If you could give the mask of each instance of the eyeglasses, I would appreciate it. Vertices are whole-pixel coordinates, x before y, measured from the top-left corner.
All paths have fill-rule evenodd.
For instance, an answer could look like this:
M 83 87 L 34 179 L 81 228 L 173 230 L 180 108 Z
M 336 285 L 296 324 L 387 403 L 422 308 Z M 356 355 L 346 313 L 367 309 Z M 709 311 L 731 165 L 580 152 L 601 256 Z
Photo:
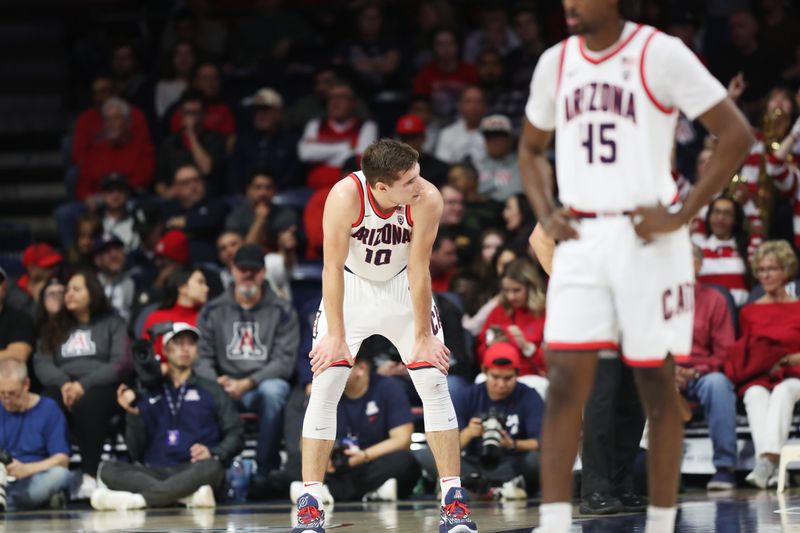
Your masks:
M 770 266 L 766 267 L 758 267 L 755 272 L 759 275 L 771 273 L 780 272 L 784 270 L 783 267 L 775 266 Z
M 62 299 L 64 296 L 64 290 L 54 290 L 50 291 L 46 291 L 44 295 L 46 298 L 53 299 Z

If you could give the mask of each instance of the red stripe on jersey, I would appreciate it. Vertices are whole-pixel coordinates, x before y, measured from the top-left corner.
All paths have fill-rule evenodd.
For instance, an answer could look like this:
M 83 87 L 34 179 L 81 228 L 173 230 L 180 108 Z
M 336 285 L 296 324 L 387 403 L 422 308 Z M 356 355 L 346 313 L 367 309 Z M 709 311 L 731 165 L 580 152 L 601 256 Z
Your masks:
M 383 213 L 380 209 L 372 194 L 371 189 L 368 184 L 367 189 L 367 193 L 369 201 L 373 211 L 376 215 L 382 219 L 387 219 L 391 217 L 395 210 L 396 209 L 392 209 L 387 213 Z
M 729 289 L 747 290 L 746 279 L 745 275 L 741 274 L 707 274 L 698 276 L 698 280 L 702 283 L 711 283 L 721 285 Z
M 611 58 L 623 49 L 637 34 L 641 30 L 643 26 L 642 24 L 638 24 L 635 30 L 622 42 L 613 50 L 601 57 L 596 59 L 589 56 L 586 52 L 584 39 L 581 35 L 579 38 L 579 50 L 584 59 L 595 65 L 599 64 Z
M 410 226 L 413 227 L 414 224 L 413 221 L 411 213 L 411 207 L 410 205 L 406 205 L 406 217 Z
M 643 47 L 640 63 L 640 75 L 643 87 L 647 96 L 658 110 L 666 114 L 671 114 L 674 110 L 674 108 L 666 106 L 657 100 L 647 84 L 645 73 L 645 62 L 647 49 L 654 36 L 660 32 L 658 30 L 654 30 L 647 38 Z
M 352 227 L 356 227 L 360 225 L 363 220 L 365 209 L 364 194 L 363 187 L 361 182 L 352 172 L 349 176 L 355 181 L 359 189 L 360 194 L 359 195 L 361 207 L 360 208 L 360 213 L 356 222 L 352 224 Z
M 562 45 L 559 58 L 559 63 L 557 76 L 556 91 L 557 96 L 560 86 L 561 79 L 562 77 L 563 67 L 568 39 L 562 40 Z

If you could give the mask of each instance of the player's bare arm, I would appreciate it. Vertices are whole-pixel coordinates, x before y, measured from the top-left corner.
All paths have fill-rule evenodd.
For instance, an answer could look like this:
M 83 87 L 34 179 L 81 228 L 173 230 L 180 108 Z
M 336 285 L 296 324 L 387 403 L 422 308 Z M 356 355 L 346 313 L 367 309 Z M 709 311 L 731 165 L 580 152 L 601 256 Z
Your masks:
M 556 240 L 565 240 L 577 238 L 579 233 L 569 224 L 573 218 L 569 210 L 556 207 L 553 191 L 553 175 L 552 168 L 546 156 L 546 151 L 550 144 L 553 136 L 553 132 L 542 130 L 534 126 L 529 120 L 525 119 L 521 138 L 519 143 L 518 154 L 520 173 L 524 190 L 534 209 L 546 233 Z
M 694 217 L 702 206 L 707 204 L 728 182 L 748 154 L 755 139 L 745 118 L 730 98 L 726 98 L 698 117 L 708 131 L 717 137 L 718 143 L 702 174 L 677 213 L 670 213 L 664 206 L 644 207 L 634 211 L 634 222 L 637 235 L 649 240 L 655 233 L 664 233 L 673 231 L 686 224 Z
M 551 276 L 552 265 L 556 244 L 555 240 L 550 237 L 545 231 L 541 223 L 537 223 L 529 239 L 529 243 L 533 249 L 540 264 L 547 274 Z
M 408 274 L 415 324 L 415 339 L 411 363 L 424 361 L 431 364 L 446 375 L 449 367 L 449 350 L 433 334 L 431 326 L 431 311 L 432 293 L 429 266 L 433 243 L 438 231 L 439 222 L 443 208 L 443 200 L 437 188 L 426 181 L 418 201 L 412 208 L 414 222 L 409 253 Z
M 322 276 L 323 286 L 323 302 L 328 325 L 328 332 L 309 354 L 311 361 L 311 369 L 316 377 L 334 362 L 343 359 L 352 364 L 353 358 L 345 340 L 345 329 L 343 315 L 344 281 L 344 266 L 348 253 L 351 227 L 353 222 L 353 213 L 358 213 L 360 206 L 359 192 L 353 179 L 344 179 L 337 183 L 332 189 L 326 201 L 323 216 L 323 225 L 324 239 L 323 243 L 324 263 Z

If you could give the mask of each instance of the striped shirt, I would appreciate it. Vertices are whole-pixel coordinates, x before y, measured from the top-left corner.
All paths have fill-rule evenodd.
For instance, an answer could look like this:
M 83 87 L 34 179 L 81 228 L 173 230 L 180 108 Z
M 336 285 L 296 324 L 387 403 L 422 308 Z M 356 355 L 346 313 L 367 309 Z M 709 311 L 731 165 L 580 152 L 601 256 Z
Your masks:
M 708 236 L 695 234 L 692 237 L 693 242 L 703 250 L 703 264 L 697 279 L 702 283 L 711 284 L 717 284 L 725 287 L 729 290 L 738 306 L 745 304 L 748 296 L 747 281 L 747 272 L 745 262 L 739 253 L 734 239 L 721 240 L 713 235 Z

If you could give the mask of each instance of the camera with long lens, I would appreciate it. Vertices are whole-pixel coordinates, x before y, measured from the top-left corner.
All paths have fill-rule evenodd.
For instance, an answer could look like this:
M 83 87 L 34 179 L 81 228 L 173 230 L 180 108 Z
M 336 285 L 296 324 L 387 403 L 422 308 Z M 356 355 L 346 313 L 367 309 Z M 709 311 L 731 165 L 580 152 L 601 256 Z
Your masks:
M 493 407 L 481 416 L 483 431 L 481 445 L 481 449 L 480 460 L 483 465 L 490 468 L 496 467 L 502 458 L 503 452 L 501 444 L 502 438 L 502 431 L 505 426 L 506 418 L 505 414 Z
M 7 465 L 10 464 L 13 460 L 13 458 L 9 452 L 5 449 L 4 448 L 0 448 L 0 461 L 3 465 Z
M 334 443 L 330 458 L 333 466 L 337 473 L 350 468 L 349 457 L 345 452 L 348 449 L 359 444 L 354 439 L 346 437 L 340 440 L 337 439 Z
M 150 340 L 144 339 L 137 339 L 132 343 L 131 350 L 132 360 L 134 372 L 138 385 L 135 389 L 148 391 L 155 390 L 161 386 L 163 382 L 163 374 L 161 368 L 161 363 L 154 350 L 153 344 Z M 155 325 L 147 331 L 150 339 L 154 339 L 172 330 L 173 326 L 173 322 L 164 322 Z

